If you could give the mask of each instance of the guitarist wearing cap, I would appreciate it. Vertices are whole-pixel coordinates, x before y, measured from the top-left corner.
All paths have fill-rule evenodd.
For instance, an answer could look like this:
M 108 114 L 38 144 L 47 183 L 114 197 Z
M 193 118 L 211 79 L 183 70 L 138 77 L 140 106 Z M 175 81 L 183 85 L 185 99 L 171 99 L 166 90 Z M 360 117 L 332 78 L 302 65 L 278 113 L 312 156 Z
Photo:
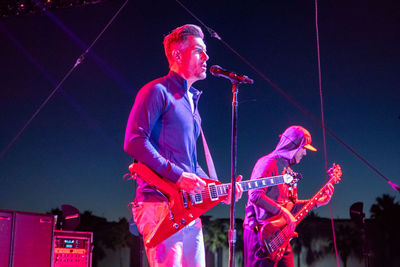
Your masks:
M 284 237 L 295 236 L 294 230 L 297 224 L 296 213 L 305 205 L 309 205 L 311 200 L 299 200 L 297 194 L 297 186 L 295 183 L 290 185 L 284 184 L 272 187 L 250 190 L 246 210 L 244 222 L 244 256 L 245 266 L 263 267 L 267 266 L 294 267 L 293 253 L 289 242 L 285 241 L 277 245 L 277 252 L 264 244 L 269 243 L 262 237 L 269 234 L 264 230 L 266 225 L 280 224 L 285 225 L 284 230 L 285 230 Z M 300 162 L 307 150 L 317 151 L 311 144 L 311 135 L 306 129 L 300 126 L 289 126 L 280 137 L 280 140 L 274 151 L 258 160 L 253 169 L 251 179 L 257 179 L 261 177 L 275 176 L 287 172 L 292 172 L 291 166 Z M 321 192 L 317 197 L 313 198 L 312 206 L 318 207 L 326 204 L 330 201 L 334 188 L 331 183 L 327 183 Z M 274 229 L 284 229 L 278 226 Z

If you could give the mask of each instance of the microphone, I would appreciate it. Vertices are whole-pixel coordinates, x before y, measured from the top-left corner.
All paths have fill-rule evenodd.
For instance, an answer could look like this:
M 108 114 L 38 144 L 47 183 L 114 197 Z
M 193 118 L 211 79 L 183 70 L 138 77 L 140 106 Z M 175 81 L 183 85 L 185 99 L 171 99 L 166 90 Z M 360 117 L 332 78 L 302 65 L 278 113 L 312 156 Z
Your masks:
M 228 79 L 232 82 L 246 84 L 253 84 L 254 82 L 253 80 L 244 75 L 241 75 L 224 69 L 217 65 L 214 65 L 210 67 L 210 70 L 209 70 L 212 75 L 218 77 L 222 77 Z

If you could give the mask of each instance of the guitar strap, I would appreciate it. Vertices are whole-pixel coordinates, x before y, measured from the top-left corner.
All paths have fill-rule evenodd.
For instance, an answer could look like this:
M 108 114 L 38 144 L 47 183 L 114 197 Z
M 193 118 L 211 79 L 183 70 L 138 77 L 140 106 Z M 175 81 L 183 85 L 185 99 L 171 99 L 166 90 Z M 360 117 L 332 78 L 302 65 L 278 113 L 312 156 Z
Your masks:
M 203 145 L 205 156 L 209 174 L 209 177 L 212 179 L 218 180 L 218 178 L 213 161 L 212 157 L 207 144 L 203 131 L 201 126 L 200 128 L 202 136 Z

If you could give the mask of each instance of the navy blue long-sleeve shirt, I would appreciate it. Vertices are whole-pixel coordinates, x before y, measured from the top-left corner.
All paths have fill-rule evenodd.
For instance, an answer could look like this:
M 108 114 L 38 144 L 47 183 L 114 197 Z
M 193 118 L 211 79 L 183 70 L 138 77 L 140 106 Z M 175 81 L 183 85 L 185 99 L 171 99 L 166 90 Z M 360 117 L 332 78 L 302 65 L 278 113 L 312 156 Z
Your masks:
M 170 71 L 168 75 L 150 82 L 140 89 L 136 98 L 128 120 L 125 136 L 124 150 L 136 160 L 146 165 L 161 176 L 176 183 L 183 172 L 189 172 L 194 173 L 202 177 L 208 177 L 197 163 L 197 155 L 196 142 L 200 132 L 201 118 L 198 111 L 197 105 L 201 92 L 192 87 L 188 90 L 193 94 L 194 112 L 192 110 L 186 89 L 187 85 L 186 80 L 174 72 Z M 151 188 L 143 180 L 139 178 L 136 196 L 136 200 L 141 201 L 165 201 L 163 197 Z

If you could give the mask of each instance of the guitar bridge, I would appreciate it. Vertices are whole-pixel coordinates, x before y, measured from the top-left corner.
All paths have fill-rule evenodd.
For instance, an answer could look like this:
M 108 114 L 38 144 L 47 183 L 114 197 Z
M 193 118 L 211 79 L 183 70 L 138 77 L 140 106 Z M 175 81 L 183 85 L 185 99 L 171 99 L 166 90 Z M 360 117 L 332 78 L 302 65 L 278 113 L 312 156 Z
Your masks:
M 182 193 L 183 202 L 184 206 L 184 208 L 188 208 L 188 202 L 187 195 L 191 196 L 189 195 L 191 194 L 187 194 L 184 190 Z
M 192 194 L 190 195 L 192 203 L 197 204 L 203 203 L 202 195 L 199 193 L 195 194 Z
M 191 194 L 184 191 L 182 191 L 182 196 L 184 207 L 185 208 L 189 208 L 190 203 L 193 204 L 198 204 L 203 203 L 202 195 L 199 193 L 195 194 Z

